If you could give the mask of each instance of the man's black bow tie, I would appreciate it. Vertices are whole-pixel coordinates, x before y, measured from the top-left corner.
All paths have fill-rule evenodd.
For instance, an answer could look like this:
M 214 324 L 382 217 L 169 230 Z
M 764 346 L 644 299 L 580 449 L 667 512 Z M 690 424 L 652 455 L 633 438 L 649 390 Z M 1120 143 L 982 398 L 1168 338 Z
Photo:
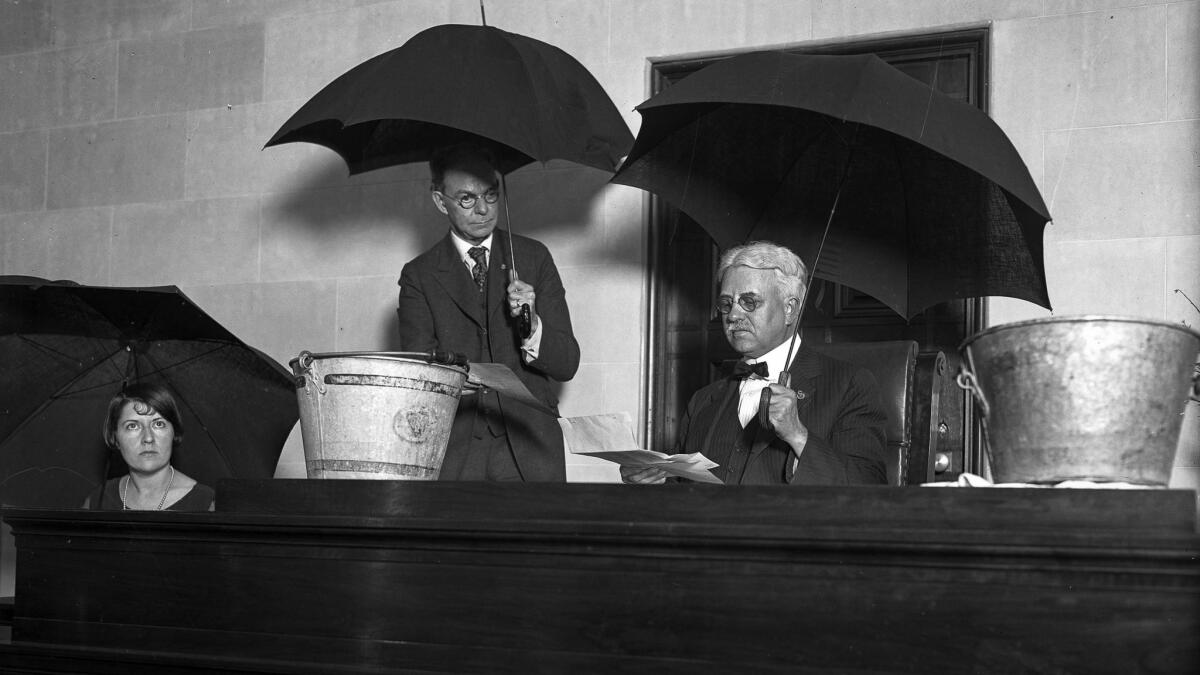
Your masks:
M 750 364 L 744 361 L 740 361 L 734 366 L 733 375 L 735 379 L 744 379 L 752 375 L 756 375 L 765 379 L 768 375 L 768 365 L 764 362 Z

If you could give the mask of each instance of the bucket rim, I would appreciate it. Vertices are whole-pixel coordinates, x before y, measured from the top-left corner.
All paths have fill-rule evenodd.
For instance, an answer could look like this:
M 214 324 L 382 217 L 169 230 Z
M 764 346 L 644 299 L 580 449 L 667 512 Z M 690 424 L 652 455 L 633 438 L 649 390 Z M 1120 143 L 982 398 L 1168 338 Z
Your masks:
M 1141 324 L 1174 329 L 1184 333 L 1194 338 L 1200 343 L 1200 331 L 1182 324 L 1159 319 L 1122 315 L 1082 314 L 1057 317 L 1045 317 L 1001 324 L 989 327 L 965 338 L 958 348 L 960 352 L 965 350 L 970 344 L 983 337 L 1008 330 L 1045 324 L 1088 323 L 1104 322 Z
M 327 352 L 315 353 L 305 352 L 300 355 L 289 360 L 289 366 L 295 369 L 301 358 L 306 357 L 315 360 L 338 358 L 364 358 L 391 361 L 397 360 L 414 362 L 430 366 L 445 368 L 465 374 L 469 372 L 468 368 L 454 365 L 427 361 L 428 352 L 361 351 L 360 351 L 349 351 L 345 352 Z

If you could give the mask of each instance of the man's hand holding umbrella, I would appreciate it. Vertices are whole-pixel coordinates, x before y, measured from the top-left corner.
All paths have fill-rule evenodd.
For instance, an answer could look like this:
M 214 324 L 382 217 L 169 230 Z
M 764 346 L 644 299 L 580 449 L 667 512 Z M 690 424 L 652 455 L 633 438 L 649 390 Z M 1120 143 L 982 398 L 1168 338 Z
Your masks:
M 523 314 L 527 314 L 529 322 L 529 332 L 521 337 L 526 338 L 534 334 L 539 329 L 539 321 L 536 309 L 536 292 L 533 286 L 520 280 L 514 269 L 510 276 L 510 282 L 506 288 L 510 317 L 520 320 Z
M 778 383 L 770 383 L 765 390 L 771 391 L 767 401 L 766 416 L 774 433 L 791 447 L 794 454 L 799 458 L 808 440 L 809 433 L 804 424 L 800 422 L 798 408 L 805 394 Z

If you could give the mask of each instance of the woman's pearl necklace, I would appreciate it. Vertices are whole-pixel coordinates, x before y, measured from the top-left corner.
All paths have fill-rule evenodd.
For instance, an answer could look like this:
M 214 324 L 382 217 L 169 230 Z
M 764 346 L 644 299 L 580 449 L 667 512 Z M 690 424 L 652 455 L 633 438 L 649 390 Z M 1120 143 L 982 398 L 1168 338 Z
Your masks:
M 172 486 L 175 475 L 175 471 L 173 466 L 169 465 L 170 471 L 170 477 L 165 490 L 156 510 L 163 510 L 167 497 Z M 126 500 L 128 486 L 131 479 L 128 473 L 121 487 L 120 495 L 123 510 L 129 510 Z

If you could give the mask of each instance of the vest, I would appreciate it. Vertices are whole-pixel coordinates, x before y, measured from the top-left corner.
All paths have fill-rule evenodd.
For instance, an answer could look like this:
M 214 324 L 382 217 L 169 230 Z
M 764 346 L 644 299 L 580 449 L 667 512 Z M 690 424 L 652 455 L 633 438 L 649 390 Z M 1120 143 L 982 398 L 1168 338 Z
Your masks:
M 793 455 L 790 450 L 772 445 L 760 448 L 757 452 L 751 452 L 756 440 L 762 441 L 776 439 L 773 433 L 762 430 L 756 415 L 743 429 L 738 418 L 738 380 L 730 380 L 729 386 L 708 428 L 704 430 L 705 442 L 700 450 L 704 455 L 721 466 L 712 472 L 727 484 L 784 484 L 787 465 Z
M 497 393 L 489 389 L 486 393 L 476 394 L 478 402 L 473 429 L 473 437 L 483 438 L 485 433 L 498 437 L 507 432 Z M 476 357 L 476 362 L 485 363 L 494 362 L 491 345 L 492 335 L 491 313 L 488 306 L 492 273 L 494 247 L 488 253 L 488 268 L 487 281 L 482 292 L 478 293 L 481 315 L 484 319 L 486 332 L 480 346 L 480 352 Z

